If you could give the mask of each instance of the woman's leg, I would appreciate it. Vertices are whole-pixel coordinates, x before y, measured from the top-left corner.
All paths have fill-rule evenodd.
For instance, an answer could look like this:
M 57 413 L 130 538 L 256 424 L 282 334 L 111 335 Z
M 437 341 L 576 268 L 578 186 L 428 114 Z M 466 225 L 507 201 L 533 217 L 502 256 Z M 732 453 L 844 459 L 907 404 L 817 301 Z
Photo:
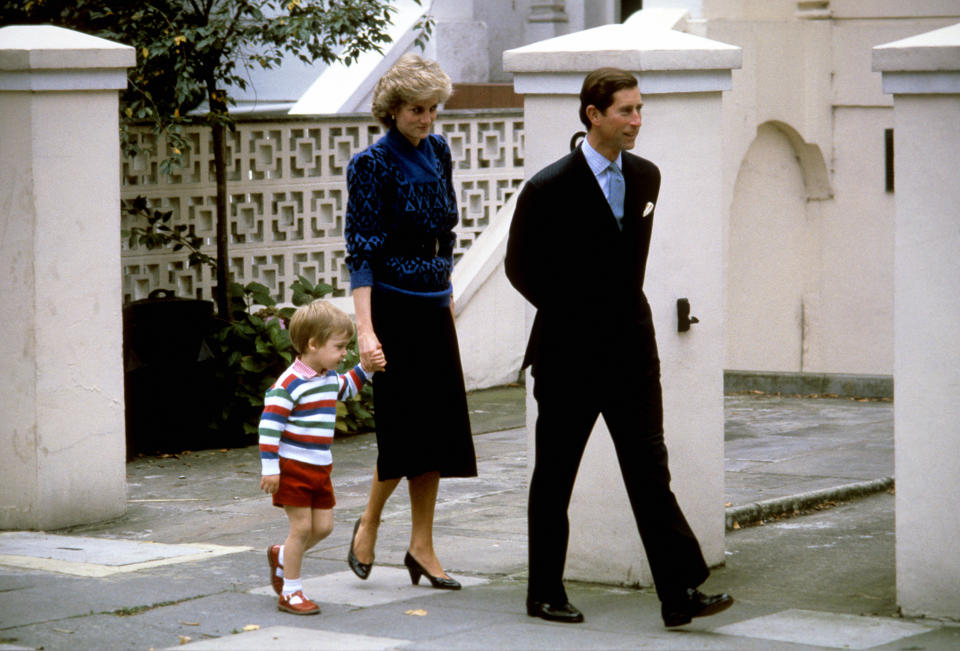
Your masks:
M 386 502 L 400 481 L 399 478 L 381 481 L 375 468 L 367 505 L 360 519 L 360 524 L 354 540 L 354 552 L 359 562 L 366 564 L 372 564 L 374 559 L 374 551 L 376 543 L 378 527 L 381 520 L 382 511 Z
M 438 472 L 432 472 L 410 478 L 408 482 L 411 503 L 412 523 L 410 547 L 410 553 L 421 565 L 430 574 L 437 577 L 446 577 L 443 567 L 434 551 L 432 530 L 440 476 Z

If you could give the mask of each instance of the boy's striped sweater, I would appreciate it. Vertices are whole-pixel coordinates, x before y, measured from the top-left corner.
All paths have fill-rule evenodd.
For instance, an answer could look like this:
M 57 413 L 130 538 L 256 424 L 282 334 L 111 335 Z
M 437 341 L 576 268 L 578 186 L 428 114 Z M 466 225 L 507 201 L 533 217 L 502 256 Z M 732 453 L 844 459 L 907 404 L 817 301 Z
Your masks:
M 357 394 L 368 379 L 360 364 L 342 376 L 332 369 L 321 375 L 298 358 L 266 392 L 264 408 L 259 425 L 259 444 L 263 476 L 279 474 L 279 457 L 286 458 L 313 465 L 328 465 L 332 463 L 330 447 L 333 440 L 336 420 L 336 403 Z

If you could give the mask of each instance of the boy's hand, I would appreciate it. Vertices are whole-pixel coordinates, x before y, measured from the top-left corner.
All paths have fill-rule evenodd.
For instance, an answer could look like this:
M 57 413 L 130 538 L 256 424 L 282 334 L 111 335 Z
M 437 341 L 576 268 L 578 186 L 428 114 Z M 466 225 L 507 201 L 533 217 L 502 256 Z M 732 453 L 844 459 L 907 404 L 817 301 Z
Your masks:
M 370 366 L 368 370 L 376 372 L 385 370 L 386 363 L 385 356 L 381 346 L 369 355 Z
M 279 474 L 276 475 L 270 475 L 262 476 L 260 484 L 260 488 L 265 492 L 270 494 L 274 494 L 279 490 L 280 476 Z
M 359 357 L 362 365 L 369 370 L 377 370 L 373 368 L 374 364 L 372 358 L 377 355 L 383 356 L 382 346 L 379 340 L 372 331 L 366 332 L 358 327 L 358 334 L 357 336 Z

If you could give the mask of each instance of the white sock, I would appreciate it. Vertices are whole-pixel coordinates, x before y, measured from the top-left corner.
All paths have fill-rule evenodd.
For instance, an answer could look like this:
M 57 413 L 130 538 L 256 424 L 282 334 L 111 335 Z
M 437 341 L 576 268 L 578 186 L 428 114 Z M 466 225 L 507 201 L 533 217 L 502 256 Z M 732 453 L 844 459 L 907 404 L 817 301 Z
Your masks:
M 282 567 L 284 564 L 284 545 L 281 545 L 279 549 L 278 560 L 279 565 Z M 279 575 L 282 575 L 282 571 L 281 574 Z
M 290 579 L 284 578 L 282 593 L 285 597 L 298 591 L 302 591 L 302 580 L 298 578 L 299 579 Z

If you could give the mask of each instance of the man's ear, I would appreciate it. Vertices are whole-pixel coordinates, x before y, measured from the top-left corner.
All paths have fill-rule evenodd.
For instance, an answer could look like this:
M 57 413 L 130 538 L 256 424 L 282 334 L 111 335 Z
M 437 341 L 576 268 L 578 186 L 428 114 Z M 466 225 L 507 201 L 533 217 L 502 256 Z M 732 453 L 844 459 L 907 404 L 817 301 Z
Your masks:
M 602 112 L 594 105 L 591 104 L 586 107 L 585 112 L 587 117 L 592 124 L 597 124 L 599 120 L 602 116 Z

